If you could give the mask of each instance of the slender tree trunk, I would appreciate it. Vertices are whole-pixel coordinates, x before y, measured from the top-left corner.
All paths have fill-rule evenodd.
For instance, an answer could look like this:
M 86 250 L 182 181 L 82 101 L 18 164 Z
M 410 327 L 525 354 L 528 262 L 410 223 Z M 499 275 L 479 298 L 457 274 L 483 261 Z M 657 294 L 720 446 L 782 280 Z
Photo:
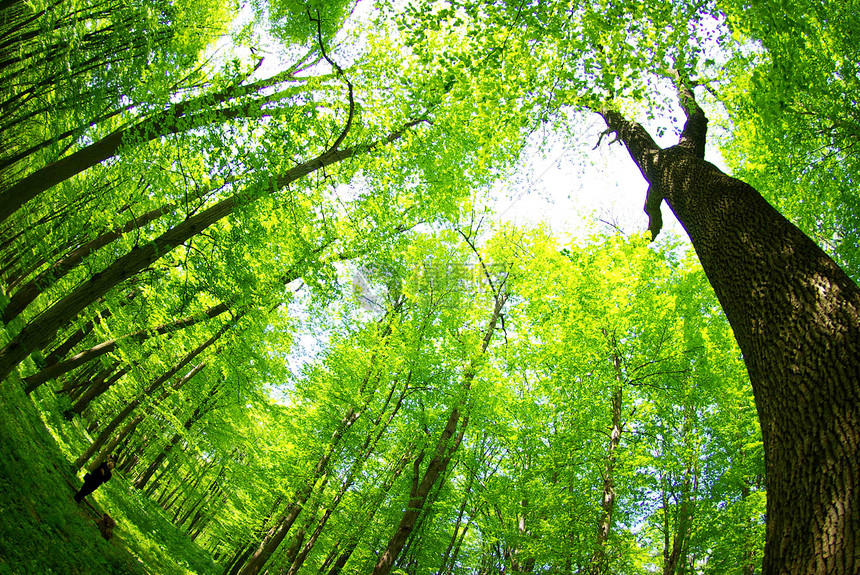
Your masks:
M 189 517 L 200 498 L 195 496 L 195 491 L 197 487 L 211 468 L 216 464 L 213 459 L 203 467 L 203 469 L 197 470 L 196 476 L 191 484 L 186 483 L 180 486 L 181 490 L 173 501 L 169 502 L 169 506 L 175 507 L 172 519 L 173 523 L 179 526 Z M 182 497 L 182 503 L 177 503 L 181 495 Z
M 468 421 L 467 415 L 460 424 L 461 411 L 457 404 L 450 413 L 445 426 L 434 449 L 432 457 L 423 475 L 419 478 L 419 467 L 421 463 L 421 455 L 415 462 L 415 479 L 410 493 L 409 502 L 393 535 L 389 541 L 386 550 L 380 555 L 372 575 L 388 575 L 414 527 L 426 503 L 428 494 L 439 477 L 446 471 L 448 464 L 461 443 Z M 468 395 L 476 368 L 475 363 L 486 351 L 494 333 L 497 322 L 507 298 L 498 293 L 493 313 L 483 340 L 479 356 L 467 369 L 463 377 L 463 389 Z
M 664 498 L 664 511 L 667 515 L 666 532 L 664 547 L 664 562 L 663 575 L 674 575 L 680 565 L 684 565 L 695 511 L 695 499 L 698 483 L 698 451 L 688 449 L 691 442 L 690 435 L 694 433 L 695 425 L 695 408 L 688 404 L 681 433 L 683 443 L 690 455 L 685 464 L 684 474 L 681 486 L 680 500 L 676 511 L 674 537 L 669 537 L 668 511 L 667 502 Z
M 860 570 L 857 548 L 860 530 L 860 394 L 860 290 L 822 250 L 764 200 L 752 186 L 726 175 L 704 159 L 707 119 L 690 91 L 682 85 L 678 91 L 687 119 L 679 144 L 666 149 L 659 148 L 640 124 L 629 122 L 614 110 L 601 112 L 610 130 L 617 133 L 650 186 L 646 203 L 653 235 L 660 230 L 659 204 L 664 198 L 688 234 L 734 332 L 751 379 L 762 432 L 765 453 L 767 500 L 766 542 L 762 571 L 764 575 L 800 574 L 849 575 Z
M 381 425 L 384 412 L 388 407 L 397 385 L 396 379 L 392 385 L 381 412 L 374 422 L 374 429 L 370 430 L 360 450 L 338 492 L 322 516 L 310 537 L 295 557 L 286 575 L 296 575 L 315 544 L 332 513 L 336 509 L 342 498 L 353 484 L 356 474 L 360 472 L 364 464 L 374 451 L 378 442 L 400 409 L 408 386 L 404 386 L 403 392 L 383 425 Z M 387 336 L 390 331 L 390 324 L 383 333 Z
M 176 468 L 182 468 L 178 461 L 178 457 L 173 459 L 168 461 L 149 482 L 145 494 L 146 496 L 151 498 L 153 492 L 163 485 L 166 487 L 170 485 Z
M 327 575 L 338 575 L 343 569 L 348 562 L 358 545 L 364 532 L 372 522 L 375 515 L 380 508 L 383 500 L 409 463 L 411 456 L 408 452 L 395 465 L 390 476 L 379 491 L 375 498 L 370 498 L 369 505 L 365 505 L 366 514 L 355 523 L 360 526 L 357 531 L 353 533 L 346 544 L 342 553 L 338 556 L 337 560 L 331 568 Z
M 106 308 L 95 315 L 92 320 L 88 321 L 85 325 L 74 332 L 52 351 L 48 355 L 45 359 L 45 365 L 50 366 L 56 364 L 91 333 L 95 326 L 99 325 L 102 321 L 111 317 L 112 313 L 110 309 Z
M 443 575 L 447 572 L 447 567 L 449 560 L 452 566 L 457 558 L 452 555 L 452 551 L 457 544 L 458 536 L 468 502 L 471 495 L 472 487 L 477 474 L 477 471 L 470 475 L 469 481 L 461 504 L 450 541 L 444 553 L 438 570 L 436 575 Z
M 231 119 L 259 114 L 261 109 L 280 95 L 262 97 L 232 107 L 220 109 L 214 106 L 228 99 L 228 94 L 206 95 L 173 105 L 169 109 L 142 120 L 131 126 L 121 128 L 95 142 L 32 173 L 10 186 L 0 194 L 0 224 L 29 201 L 50 188 L 116 155 L 124 145 L 139 145 L 161 137 L 184 132 L 214 123 L 222 123 Z
M 154 336 L 165 334 L 192 326 L 203 321 L 215 318 L 229 310 L 229 303 L 220 303 L 201 312 L 152 328 L 146 328 L 119 338 L 106 341 L 79 353 L 67 360 L 56 363 L 30 376 L 23 378 L 26 393 L 30 393 L 44 383 L 95 359 L 115 350 L 120 342 L 129 341 L 137 343 L 141 343 Z
M 244 547 L 240 547 L 233 559 L 226 565 L 224 570 L 223 575 L 236 575 L 251 554 L 255 550 L 255 546 L 253 540 Z M 265 532 L 268 524 L 279 508 L 283 499 L 283 495 L 279 495 L 273 502 L 268 513 L 261 522 L 258 532 Z
M 161 495 L 157 498 L 156 502 L 163 509 L 168 512 L 176 506 L 177 508 L 174 512 L 174 519 L 178 511 L 178 506 L 176 502 L 182 494 L 182 491 L 190 486 L 196 486 L 196 480 L 191 482 L 196 470 L 189 464 L 187 472 L 177 481 L 170 483 L 166 483 Z M 146 493 L 150 496 L 149 489 Z M 171 469 L 168 465 L 166 469 Z M 173 486 L 172 491 L 169 487 Z M 173 477 L 175 480 L 175 473 Z M 198 471 L 197 475 L 200 475 Z
M 104 369 L 100 370 L 100 364 L 94 364 L 86 366 L 73 376 L 70 379 L 64 386 L 61 391 L 67 395 L 70 401 L 75 401 L 80 397 L 99 375 L 99 373 L 104 373 Z
M 182 433 L 176 433 L 141 475 L 134 481 L 134 487 L 139 490 L 143 489 L 154 473 L 163 462 L 175 445 L 178 444 L 182 437 Z M 210 391 L 208 395 L 185 422 L 183 426 L 186 431 L 190 430 L 193 424 L 197 422 L 201 417 L 207 413 L 207 406 L 213 398 L 221 389 L 220 385 L 216 384 Z
M 374 371 L 372 366 L 366 373 L 359 387 L 359 395 L 364 397 L 364 403 L 359 407 L 350 407 L 339 423 L 329 442 L 327 449 L 318 462 L 310 479 L 300 488 L 293 503 L 279 522 L 265 537 L 255 552 L 240 571 L 240 575 L 254 575 L 259 572 L 286 536 L 305 504 L 312 494 L 320 479 L 325 473 L 335 449 L 346 434 L 359 418 L 366 410 L 373 395 L 373 390 L 369 390 L 368 386 Z M 400 304 L 386 315 L 388 322 L 380 333 L 383 343 L 392 332 L 391 326 L 396 312 L 400 311 Z M 369 365 L 374 366 L 377 351 L 374 352 Z M 393 386 L 386 400 L 386 406 L 394 390 Z
M 620 443 L 622 432 L 622 423 L 621 418 L 623 394 L 623 378 L 621 361 L 614 335 L 610 337 L 607 331 L 602 331 L 609 341 L 612 352 L 612 361 L 615 374 L 615 387 L 611 400 L 611 420 L 610 435 L 603 475 L 603 483 L 601 503 L 601 516 L 599 521 L 594 550 L 590 561 L 589 574 L 594 575 L 601 575 L 609 573 L 609 566 L 606 554 L 606 545 L 610 534 L 616 498 L 615 482 L 616 460 L 616 452 Z

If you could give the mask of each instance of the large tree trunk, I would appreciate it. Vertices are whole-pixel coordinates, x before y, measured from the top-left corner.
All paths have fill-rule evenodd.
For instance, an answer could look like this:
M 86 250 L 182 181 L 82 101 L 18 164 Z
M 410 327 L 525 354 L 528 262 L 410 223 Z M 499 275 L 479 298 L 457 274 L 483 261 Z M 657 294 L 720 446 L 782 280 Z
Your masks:
M 750 375 L 763 436 L 768 504 L 763 574 L 855 574 L 860 567 L 858 556 L 860 464 L 860 291 L 847 275 L 811 240 L 770 206 L 754 188 L 729 176 L 704 159 L 707 119 L 688 88 L 680 87 L 680 97 L 688 119 L 678 145 L 661 150 L 639 124 L 628 121 L 615 111 L 602 111 L 610 130 L 617 132 L 650 185 L 645 207 L 651 217 L 652 234 L 659 231 L 659 203 L 664 198 L 684 227 L 732 327 Z

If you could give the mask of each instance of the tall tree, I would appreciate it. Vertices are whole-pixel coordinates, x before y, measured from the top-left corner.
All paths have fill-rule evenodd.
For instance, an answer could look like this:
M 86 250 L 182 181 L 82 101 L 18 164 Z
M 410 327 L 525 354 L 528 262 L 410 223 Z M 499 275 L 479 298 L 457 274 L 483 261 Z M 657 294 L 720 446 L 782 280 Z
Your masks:
M 708 118 L 696 102 L 687 78 L 678 78 L 679 99 L 687 119 L 678 145 L 660 148 L 643 127 L 611 109 L 600 110 L 610 130 L 617 133 L 650 186 L 645 204 L 654 237 L 661 229 L 660 203 L 665 200 L 686 230 L 733 329 L 750 374 L 764 440 L 768 502 L 767 534 L 763 573 L 849 573 L 855 570 L 856 526 L 860 521 L 857 497 L 860 420 L 857 379 L 860 369 L 860 289 L 819 247 L 764 200 L 754 188 L 725 174 L 704 158 Z

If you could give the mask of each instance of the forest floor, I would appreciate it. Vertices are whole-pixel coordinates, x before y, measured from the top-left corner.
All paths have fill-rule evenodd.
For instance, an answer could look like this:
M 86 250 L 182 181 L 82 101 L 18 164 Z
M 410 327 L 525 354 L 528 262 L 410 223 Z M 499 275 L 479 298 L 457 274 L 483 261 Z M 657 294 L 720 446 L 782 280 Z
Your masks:
M 53 393 L 48 390 L 37 390 L 35 400 L 25 395 L 12 377 L 0 386 L 0 575 L 87 574 L 211 575 L 220 574 L 221 570 L 206 553 L 170 522 L 159 506 L 131 487 L 129 480 L 118 473 L 80 504 L 75 503 L 73 496 L 82 483 L 83 472 L 78 472 L 71 463 L 84 448 L 87 439 L 79 420 L 68 422 L 58 415 L 62 412 Z M 117 522 L 110 541 L 103 538 L 95 522 L 106 511 Z

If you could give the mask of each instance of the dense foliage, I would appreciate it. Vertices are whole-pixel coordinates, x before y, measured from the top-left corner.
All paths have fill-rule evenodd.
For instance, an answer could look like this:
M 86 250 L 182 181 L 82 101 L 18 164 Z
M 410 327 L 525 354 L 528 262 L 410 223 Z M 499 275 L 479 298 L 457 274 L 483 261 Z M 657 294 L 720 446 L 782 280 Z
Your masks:
M 752 388 L 733 334 L 695 255 L 680 238 L 603 233 L 574 243 L 539 226 L 506 225 L 481 208 L 492 185 L 518 170 L 526 144 L 547 131 L 564 140 L 582 136 L 572 119 L 607 106 L 641 116 L 671 135 L 680 128 L 672 84 L 679 71 L 698 83 L 704 105 L 723 117 L 722 153 L 731 170 L 757 187 L 856 278 L 858 261 L 856 180 L 858 16 L 852 3 L 651 0 L 647 2 L 383 2 L 258 0 L 239 6 L 230 2 L 77 0 L 70 2 L 8 0 L 0 3 L 0 356 L 5 436 L 39 436 L 37 450 L 15 442 L 2 453 L 0 482 L 22 473 L 47 478 L 57 514 L 37 510 L 26 488 L 8 479 L 0 545 L 0 573 L 28 573 L 26 528 L 77 540 L 85 522 L 66 529 L 73 484 L 112 453 L 118 457 L 116 481 L 93 496 L 96 507 L 117 516 L 119 537 L 85 556 L 104 556 L 102 568 L 125 572 L 132 560 L 114 548 L 126 548 L 155 573 L 506 573 L 756 573 L 761 563 L 765 516 L 764 456 Z M 160 542 L 196 550 L 178 565 L 151 548 Z M 30 428 L 35 417 L 24 392 L 33 400 L 55 438 Z M 54 465 L 32 470 L 19 460 L 30 450 Z M 67 570 L 66 545 L 41 567 Z M 24 529 L 11 519 L 17 514 L 39 516 Z

